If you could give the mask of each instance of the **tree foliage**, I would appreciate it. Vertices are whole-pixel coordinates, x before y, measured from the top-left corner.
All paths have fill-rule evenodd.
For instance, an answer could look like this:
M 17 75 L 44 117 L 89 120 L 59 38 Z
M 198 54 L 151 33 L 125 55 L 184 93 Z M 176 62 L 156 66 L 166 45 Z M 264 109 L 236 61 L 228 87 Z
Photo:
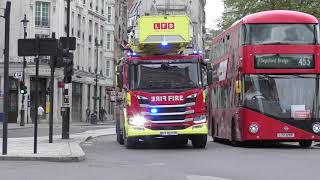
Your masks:
M 307 13 L 313 15 L 318 18 L 320 18 L 320 0 L 225 0 L 225 5 L 228 10 L 220 20 L 219 22 L 219 26 L 221 29 L 225 29 L 232 25 L 235 21 L 240 19 L 246 15 L 258 12 L 270 10 L 293 10 Z

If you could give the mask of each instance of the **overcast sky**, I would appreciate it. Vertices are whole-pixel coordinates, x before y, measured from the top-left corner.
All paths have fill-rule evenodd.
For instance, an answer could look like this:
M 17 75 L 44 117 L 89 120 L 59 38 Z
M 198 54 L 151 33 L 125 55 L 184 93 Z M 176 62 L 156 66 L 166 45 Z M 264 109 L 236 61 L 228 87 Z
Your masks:
M 207 0 L 205 8 L 206 14 L 206 28 L 215 29 L 217 28 L 217 22 L 216 20 L 222 16 L 223 10 L 224 8 L 222 0 Z

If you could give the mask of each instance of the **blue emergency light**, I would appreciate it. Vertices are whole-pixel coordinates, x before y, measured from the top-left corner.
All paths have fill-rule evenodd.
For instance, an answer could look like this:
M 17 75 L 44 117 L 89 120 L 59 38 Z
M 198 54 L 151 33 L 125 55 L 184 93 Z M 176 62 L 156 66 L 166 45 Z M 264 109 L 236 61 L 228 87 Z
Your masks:
M 137 53 L 135 52 L 130 53 L 130 52 L 126 54 L 129 56 L 137 56 Z
M 151 113 L 157 113 L 158 111 L 159 110 L 155 108 L 151 108 L 150 112 L 151 110 Z
M 162 42 L 161 43 L 162 46 L 167 46 L 168 44 L 168 42 L 166 41 L 164 41 Z

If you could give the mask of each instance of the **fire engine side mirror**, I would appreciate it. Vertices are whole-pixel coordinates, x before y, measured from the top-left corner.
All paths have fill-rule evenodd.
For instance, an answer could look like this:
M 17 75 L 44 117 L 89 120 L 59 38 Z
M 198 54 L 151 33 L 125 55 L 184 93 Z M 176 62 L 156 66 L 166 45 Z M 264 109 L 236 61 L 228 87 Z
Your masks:
M 123 67 L 122 65 L 118 65 L 116 69 L 116 84 L 118 88 L 122 89 L 123 87 L 123 78 L 122 73 L 123 75 L 122 71 L 123 73 L 122 69 Z
M 210 85 L 213 83 L 213 74 L 212 70 L 211 63 L 207 63 L 207 84 Z

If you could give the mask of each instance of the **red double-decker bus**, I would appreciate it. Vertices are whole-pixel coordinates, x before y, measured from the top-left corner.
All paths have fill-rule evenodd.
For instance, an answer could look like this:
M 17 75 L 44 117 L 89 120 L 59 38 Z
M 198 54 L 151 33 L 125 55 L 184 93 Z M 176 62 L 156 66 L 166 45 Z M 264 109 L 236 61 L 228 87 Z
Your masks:
M 213 39 L 211 55 L 213 72 L 213 83 L 209 89 L 210 108 L 209 117 L 209 131 L 214 139 L 229 139 L 233 145 L 239 145 L 243 142 L 254 141 L 265 141 L 298 142 L 303 147 L 310 147 L 313 141 L 320 141 L 320 117 L 319 106 L 320 102 L 319 93 L 320 69 L 319 23 L 317 19 L 311 15 L 295 11 L 279 10 L 274 10 L 249 15 L 235 23 L 225 31 Z

